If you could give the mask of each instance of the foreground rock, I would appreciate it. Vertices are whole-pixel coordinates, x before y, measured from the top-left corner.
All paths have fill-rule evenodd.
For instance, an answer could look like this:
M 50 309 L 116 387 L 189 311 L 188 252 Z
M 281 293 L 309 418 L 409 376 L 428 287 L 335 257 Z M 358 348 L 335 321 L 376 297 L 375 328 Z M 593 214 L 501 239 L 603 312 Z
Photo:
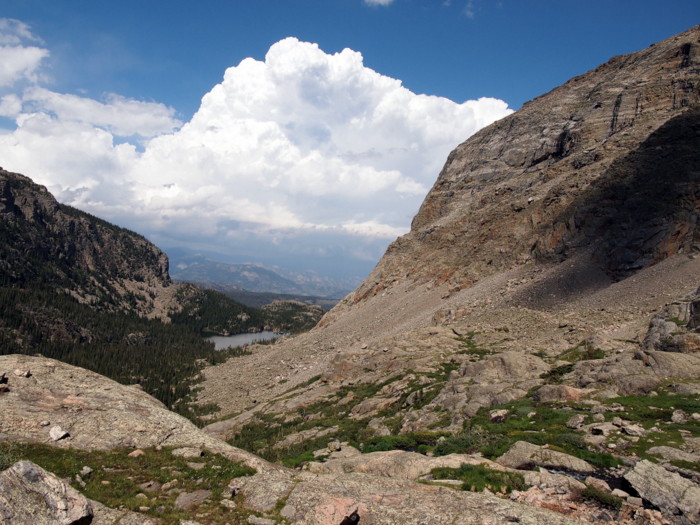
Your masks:
M 485 464 L 490 466 L 494 463 L 484 458 L 478 458 L 464 454 L 454 454 L 438 457 L 429 457 L 418 453 L 395 450 L 394 451 L 369 453 L 347 458 L 332 460 L 322 463 L 313 463 L 308 466 L 310 471 L 320 473 L 333 473 L 337 474 L 354 472 L 372 474 L 376 476 L 415 480 L 430 473 L 432 469 L 444 467 L 457 469 L 463 464 Z M 495 468 L 501 468 L 497 464 Z
M 575 525 L 583 522 L 543 509 L 533 508 L 485 493 L 473 493 L 442 487 L 425 485 L 406 480 L 389 478 L 358 473 L 338 475 L 317 475 L 302 473 L 295 479 L 268 472 L 245 479 L 241 491 L 242 498 L 258 512 L 271 512 L 277 504 L 282 504 L 280 515 L 296 525 L 337 525 L 354 512 L 358 513 L 361 525 L 443 525 L 447 523 L 455 525 L 499 525 L 507 523 L 519 523 L 523 525 Z
M 84 496 L 57 477 L 28 461 L 20 461 L 0 474 L 0 523 L 11 525 L 78 525 L 91 523 L 93 518 L 93 509 L 90 503 Z
M 31 377 L 8 381 L 9 391 L 2 394 L 2 409 L 0 413 L 0 432 L 6 440 L 38 442 L 61 447 L 71 447 L 86 450 L 105 450 L 121 447 L 145 448 L 155 446 L 193 447 L 219 453 L 257 469 L 273 469 L 277 467 L 249 453 L 233 447 L 202 432 L 186 419 L 166 409 L 164 405 L 138 388 L 125 386 L 92 372 L 47 358 L 21 355 L 0 356 L 0 370 L 32 369 Z M 51 425 L 41 425 L 48 421 Z
M 700 486 L 678 475 L 648 461 L 643 459 L 632 470 L 625 475 L 625 479 L 635 488 L 641 497 L 661 509 L 664 515 L 672 517 L 675 523 L 690 525 L 700 523 Z
M 109 508 L 98 502 L 87 499 L 63 480 L 29 461 L 20 461 L 0 474 L 0 525 L 157 525 L 159 520 L 126 510 Z

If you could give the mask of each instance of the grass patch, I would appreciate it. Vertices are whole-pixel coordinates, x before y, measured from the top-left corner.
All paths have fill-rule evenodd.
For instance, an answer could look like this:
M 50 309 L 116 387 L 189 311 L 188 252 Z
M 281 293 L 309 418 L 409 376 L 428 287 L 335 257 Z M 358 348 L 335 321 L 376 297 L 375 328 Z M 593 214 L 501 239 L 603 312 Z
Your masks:
M 540 375 L 540 378 L 544 380 L 546 384 L 561 384 L 565 375 L 571 372 L 574 368 L 574 364 L 568 364 L 553 368 L 546 372 Z
M 547 444 L 551 448 L 585 460 L 599 467 L 609 467 L 621 464 L 620 460 L 607 453 L 600 453 L 590 449 L 584 440 L 582 432 L 567 428 L 565 424 L 569 418 L 578 412 L 573 409 L 566 409 L 547 404 L 537 405 L 527 398 L 498 406 L 480 409 L 476 416 L 466 422 L 462 432 L 448 437 L 437 444 L 434 449 L 435 455 L 446 455 L 452 453 L 482 453 L 486 458 L 494 459 L 502 455 L 517 441 L 525 441 L 541 446 Z M 504 422 L 496 423 L 490 421 L 489 411 L 503 408 L 511 411 Z
M 586 499 L 592 500 L 599 504 L 612 509 L 618 510 L 622 507 L 623 503 L 622 499 L 609 493 L 601 491 L 591 486 L 588 486 L 582 491 L 581 496 Z
M 566 351 L 559 356 L 559 359 L 573 363 L 580 361 L 586 360 L 603 359 L 605 356 L 605 352 L 601 349 L 594 347 L 594 345 L 587 341 L 583 341 L 576 346 Z
M 86 451 L 74 449 L 60 449 L 41 444 L 1 443 L 0 456 L 29 460 L 61 478 L 70 479 L 73 486 L 88 498 L 98 501 L 109 507 L 139 511 L 139 507 L 148 507 L 147 515 L 157 518 L 165 525 L 177 523 L 191 515 L 191 511 L 184 511 L 173 507 L 177 493 L 160 490 L 149 492 L 138 486 L 148 482 L 167 483 L 177 479 L 175 487 L 188 492 L 200 489 L 212 490 L 212 497 L 198 508 L 196 512 L 207 514 L 207 523 L 220 524 L 236 521 L 235 517 L 245 517 L 250 513 L 239 509 L 232 511 L 221 506 L 219 502 L 224 491 L 231 479 L 254 474 L 254 470 L 240 463 L 233 462 L 218 454 L 206 453 L 203 457 L 190 460 L 173 456 L 171 447 L 158 450 L 153 448 L 143 449 L 145 455 L 138 457 L 127 456 L 132 449 L 122 449 L 110 451 Z M 79 484 L 76 477 L 84 466 L 91 467 L 92 473 L 82 476 L 84 487 Z M 193 469 L 188 463 L 201 463 L 201 468 Z
M 463 336 L 459 336 L 455 339 L 461 343 L 461 349 L 455 353 L 460 354 L 467 355 L 476 357 L 477 359 L 481 359 L 488 355 L 491 355 L 495 353 L 494 351 L 482 348 L 478 346 L 474 339 L 476 332 L 473 331 Z
M 437 468 L 432 470 L 432 475 L 435 480 L 455 479 L 462 481 L 462 490 L 480 492 L 488 488 L 490 491 L 498 493 L 509 493 L 513 490 L 526 490 L 528 487 L 521 474 L 515 473 L 496 471 L 481 465 L 473 465 L 463 464 L 458 469 L 452 468 Z

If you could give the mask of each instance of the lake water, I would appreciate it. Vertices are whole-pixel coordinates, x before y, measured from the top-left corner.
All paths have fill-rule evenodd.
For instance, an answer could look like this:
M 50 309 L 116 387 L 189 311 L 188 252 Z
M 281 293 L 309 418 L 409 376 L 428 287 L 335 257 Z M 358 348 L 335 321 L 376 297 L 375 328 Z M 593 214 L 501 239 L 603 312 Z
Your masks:
M 283 335 L 269 331 L 263 331 L 256 333 L 246 333 L 229 336 L 215 336 L 209 337 L 206 339 L 214 342 L 216 350 L 222 350 L 231 347 L 242 346 L 265 340 L 277 339 Z

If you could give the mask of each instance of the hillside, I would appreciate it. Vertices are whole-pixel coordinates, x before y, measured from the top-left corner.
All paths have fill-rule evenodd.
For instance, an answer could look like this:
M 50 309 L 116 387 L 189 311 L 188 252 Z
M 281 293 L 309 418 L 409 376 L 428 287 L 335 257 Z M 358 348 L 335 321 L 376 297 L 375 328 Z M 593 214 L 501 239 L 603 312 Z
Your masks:
M 126 384 L 137 383 L 170 407 L 186 399 L 204 359 L 213 362 L 224 360 L 227 354 L 214 352 L 213 345 L 203 339 L 202 334 L 232 334 L 266 329 L 282 332 L 296 332 L 312 326 L 323 315 L 319 308 L 295 303 L 278 304 L 265 310 L 243 306 L 214 291 L 201 289 L 190 284 L 173 284 L 168 272 L 168 260 L 164 253 L 141 236 L 58 202 L 46 189 L 25 176 L 0 170 L 0 344 L 0 354 L 37 353 L 97 371 Z
M 297 460 L 331 438 L 380 447 L 433 450 L 445 438 L 452 452 L 479 452 L 494 460 L 518 439 L 564 451 L 602 464 L 635 464 L 643 457 L 677 470 L 682 464 L 651 451 L 655 442 L 688 454 L 683 476 L 700 480 L 697 445 L 700 413 L 700 337 L 695 317 L 699 307 L 700 246 L 698 234 L 700 165 L 700 26 L 631 55 L 617 57 L 524 105 L 522 109 L 476 134 L 453 151 L 413 222 L 411 232 L 394 242 L 369 277 L 307 334 L 282 342 L 273 350 L 254 346 L 252 354 L 206 370 L 200 402 L 218 402 L 222 409 L 207 431 L 272 459 Z M 642 415 L 648 395 L 659 400 Z M 674 423 L 671 406 L 685 414 Z M 638 423 L 639 434 L 624 429 Z M 502 410 L 502 419 L 489 415 Z

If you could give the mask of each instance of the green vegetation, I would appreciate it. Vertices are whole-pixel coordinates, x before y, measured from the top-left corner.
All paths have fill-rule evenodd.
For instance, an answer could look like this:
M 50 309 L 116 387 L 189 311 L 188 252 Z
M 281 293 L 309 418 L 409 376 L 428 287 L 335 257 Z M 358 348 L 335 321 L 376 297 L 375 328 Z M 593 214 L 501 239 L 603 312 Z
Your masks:
M 365 417 L 350 417 L 350 409 L 365 400 L 376 396 L 383 387 L 405 378 L 406 374 L 397 375 L 379 383 L 365 383 L 343 387 L 328 398 L 309 405 L 298 411 L 299 418 L 290 420 L 281 416 L 259 415 L 259 420 L 246 424 L 229 443 L 237 447 L 251 451 L 271 461 L 283 462 L 290 467 L 312 459 L 309 453 L 326 446 L 329 441 L 335 440 L 351 442 L 366 452 L 398 448 L 409 450 L 432 448 L 444 433 L 436 432 L 415 433 L 401 436 L 376 437 L 367 426 L 370 418 L 382 417 L 393 432 L 397 432 L 399 421 L 392 419 L 414 393 L 413 407 L 422 407 L 434 398 L 446 381 L 450 372 L 458 366 L 454 361 L 442 365 L 434 372 L 418 376 L 408 382 L 408 388 L 388 406 Z M 283 447 L 271 446 L 288 436 L 312 429 L 321 432 L 331 430 L 319 437 L 301 438 L 299 443 Z M 429 378 L 431 382 L 419 381 L 419 377 Z M 309 382 L 317 381 L 317 376 Z
M 569 364 L 553 368 L 546 372 L 540 375 L 540 378 L 544 380 L 548 384 L 561 384 L 563 381 L 563 377 L 574 369 L 574 364 Z
M 608 467 L 622 464 L 619 460 L 609 454 L 596 452 L 590 449 L 582 437 L 582 433 L 567 428 L 565 424 L 568 419 L 578 412 L 573 409 L 560 408 L 547 404 L 537 404 L 528 399 L 524 399 L 493 407 L 480 409 L 476 416 L 465 423 L 463 432 L 447 438 L 435 448 L 435 455 L 444 455 L 455 452 L 468 453 L 480 452 L 487 458 L 495 459 L 504 453 L 517 441 L 525 441 L 538 445 L 548 444 L 552 449 L 567 453 L 585 460 L 599 467 Z M 489 412 L 494 409 L 508 409 L 510 413 L 504 422 L 496 423 L 490 421 Z
M 163 525 L 176 524 L 192 515 L 190 511 L 183 511 L 173 506 L 178 492 L 166 490 L 149 491 L 140 485 L 152 482 L 159 484 L 171 483 L 176 488 L 186 492 L 203 489 L 212 491 L 211 498 L 197 507 L 197 514 L 206 516 L 206 522 L 216 524 L 245 522 L 248 512 L 228 509 L 219 504 L 230 479 L 254 474 L 254 470 L 217 454 L 206 453 L 203 457 L 189 460 L 173 456 L 169 447 L 159 450 L 152 448 L 144 449 L 144 455 L 137 457 L 128 457 L 129 449 L 121 449 L 110 451 L 86 451 L 74 449 L 60 449 L 39 444 L 0 443 L 0 458 L 11 456 L 17 461 L 26 458 L 59 477 L 71 480 L 72 485 L 87 497 L 113 508 L 123 508 L 134 511 L 147 506 L 146 514 L 160 520 Z M 79 474 L 85 465 L 92 470 L 89 474 Z M 85 485 L 83 487 L 78 480 L 77 474 Z
M 528 487 L 521 474 L 506 472 L 492 470 L 482 465 L 474 465 L 462 464 L 459 469 L 451 468 L 437 468 L 432 470 L 432 475 L 435 480 L 453 479 L 463 481 L 462 490 L 480 492 L 486 489 L 496 493 L 509 493 L 513 490 L 526 490 Z
M 622 499 L 609 493 L 601 491 L 591 486 L 587 486 L 580 495 L 584 498 L 592 500 L 604 506 L 618 511 L 624 503 Z
M 611 406 L 619 407 L 620 411 L 605 413 L 610 418 L 618 416 L 635 423 L 646 429 L 647 433 L 636 441 L 630 442 L 627 446 L 626 451 L 637 455 L 642 458 L 657 461 L 657 458 L 648 453 L 649 449 L 656 446 L 678 447 L 684 444 L 683 433 L 695 436 L 700 435 L 700 421 L 689 418 L 684 422 L 675 423 L 671 420 L 674 410 L 681 410 L 687 414 L 700 413 L 700 395 L 682 395 L 670 393 L 660 390 L 656 397 L 640 396 L 627 396 L 610 399 L 606 403 Z M 682 468 L 691 468 L 700 472 L 700 464 L 694 463 L 676 465 Z
M 604 351 L 593 346 L 593 344 L 587 341 L 583 341 L 576 346 L 566 351 L 558 357 L 559 359 L 573 363 L 584 360 L 603 359 L 605 355 Z
M 206 335 L 246 333 L 250 328 L 263 328 L 267 320 L 260 310 L 246 307 L 229 299 L 222 294 L 212 290 L 203 290 L 192 297 L 188 297 L 183 294 L 178 298 L 184 305 L 181 311 L 169 315 L 173 324 L 188 328 L 191 332 Z
M 495 353 L 494 351 L 482 348 L 478 346 L 474 339 L 477 332 L 472 331 L 463 336 L 458 336 L 457 339 L 461 344 L 462 349 L 456 353 L 460 354 L 469 355 L 479 359 L 481 359 L 488 355 L 491 355 Z
M 215 364 L 246 352 L 240 348 L 217 352 L 212 343 L 206 341 L 188 326 L 145 319 L 134 314 L 97 311 L 65 294 L 58 294 L 36 286 L 28 286 L 23 289 L 11 287 L 0 287 L 0 309 L 3 313 L 0 328 L 0 354 L 39 354 L 100 373 L 124 384 L 140 384 L 143 389 L 177 412 L 198 422 L 198 416 L 203 415 L 202 409 L 194 409 L 189 403 L 200 371 L 206 363 Z

